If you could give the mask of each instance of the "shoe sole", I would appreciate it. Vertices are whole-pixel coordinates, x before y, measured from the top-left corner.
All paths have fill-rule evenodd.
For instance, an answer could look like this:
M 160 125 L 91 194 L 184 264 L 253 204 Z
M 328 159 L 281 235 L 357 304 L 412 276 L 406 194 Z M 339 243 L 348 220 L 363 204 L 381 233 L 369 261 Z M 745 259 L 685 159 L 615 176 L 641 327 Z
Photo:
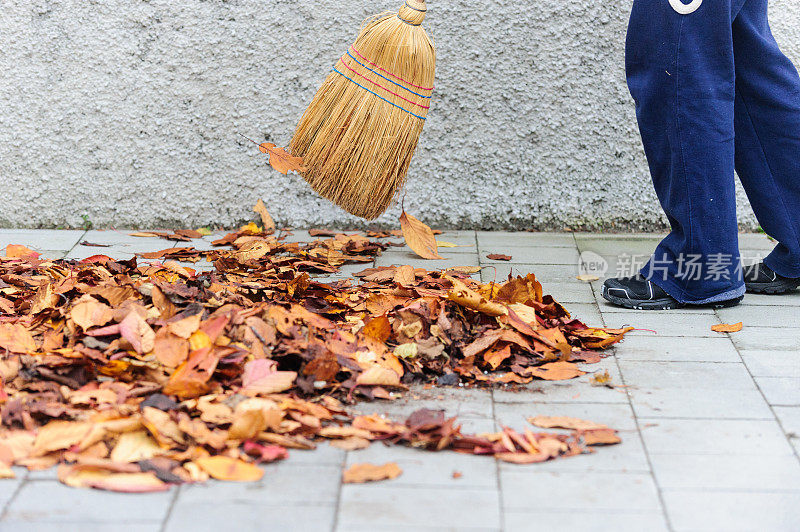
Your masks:
M 800 285 L 800 280 L 792 279 L 782 279 L 784 280 L 774 281 L 767 283 L 746 283 L 747 292 L 756 294 L 781 295 L 796 290 Z
M 626 308 L 634 310 L 654 311 L 665 310 L 675 310 L 690 307 L 720 309 L 733 307 L 739 305 L 744 298 L 744 296 L 729 300 L 699 305 L 693 305 L 681 303 L 671 298 L 645 301 L 636 301 L 608 294 L 605 285 L 600 293 L 604 298 L 613 304 Z
M 682 308 L 684 305 L 671 298 L 667 299 L 649 300 L 645 301 L 633 300 L 612 295 L 607 293 L 607 289 L 604 285 L 601 294 L 603 298 L 615 305 L 634 310 L 651 310 L 655 311 L 662 310 L 672 310 Z

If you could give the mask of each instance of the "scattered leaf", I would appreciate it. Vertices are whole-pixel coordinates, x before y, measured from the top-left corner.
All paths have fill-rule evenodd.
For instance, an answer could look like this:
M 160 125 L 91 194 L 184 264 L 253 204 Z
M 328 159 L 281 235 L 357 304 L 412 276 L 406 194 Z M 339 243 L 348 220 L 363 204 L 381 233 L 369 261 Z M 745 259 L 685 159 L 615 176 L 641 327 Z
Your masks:
M 420 257 L 431 260 L 436 259 L 444 259 L 439 254 L 437 250 L 438 246 L 435 237 L 431 228 L 416 218 L 403 211 L 400 217 L 401 228 L 406 244 Z
M 257 466 L 234 458 L 219 455 L 200 458 L 194 461 L 197 465 L 214 479 L 226 481 L 251 482 L 258 481 L 263 477 L 264 471 Z
M 272 143 L 263 143 L 259 145 L 260 152 L 269 154 L 269 164 L 276 170 L 285 175 L 290 171 L 295 171 L 301 173 L 307 170 L 303 165 L 303 160 L 301 157 L 293 156 L 284 149 L 278 147 Z
M 716 332 L 729 333 L 740 332 L 743 328 L 743 322 L 740 322 L 736 324 L 720 324 L 711 326 L 712 331 Z
M 489 260 L 506 261 L 510 261 L 514 258 L 512 256 L 503 254 L 488 254 L 487 257 Z
M 399 477 L 402 473 L 402 469 L 394 462 L 390 462 L 382 465 L 375 465 L 367 463 L 354 464 L 343 473 L 343 483 L 347 484 L 352 483 L 361 483 L 385 480 L 393 479 Z

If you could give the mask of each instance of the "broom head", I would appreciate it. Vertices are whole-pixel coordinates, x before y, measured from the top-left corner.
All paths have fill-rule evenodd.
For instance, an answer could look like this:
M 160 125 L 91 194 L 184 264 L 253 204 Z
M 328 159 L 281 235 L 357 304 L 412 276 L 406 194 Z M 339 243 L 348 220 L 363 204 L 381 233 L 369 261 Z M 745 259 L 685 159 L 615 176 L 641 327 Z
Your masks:
M 303 176 L 318 193 L 356 216 L 373 220 L 388 208 L 396 192 L 403 184 L 430 106 L 435 74 L 435 53 L 434 44 L 421 26 L 426 14 L 426 0 L 407 0 L 397 13 L 378 15 L 365 24 L 355 42 L 336 64 L 301 119 L 290 145 L 291 154 L 302 157 L 306 168 Z

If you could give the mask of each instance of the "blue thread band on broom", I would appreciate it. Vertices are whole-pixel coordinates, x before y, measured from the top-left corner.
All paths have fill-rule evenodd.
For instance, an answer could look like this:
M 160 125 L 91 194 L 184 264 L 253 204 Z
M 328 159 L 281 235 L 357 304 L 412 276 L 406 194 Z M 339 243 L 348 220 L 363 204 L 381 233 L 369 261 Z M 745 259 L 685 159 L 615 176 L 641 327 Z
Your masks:
M 403 184 L 427 117 L 431 100 L 427 88 L 435 85 L 435 46 L 421 25 L 426 15 L 426 0 L 400 0 L 399 12 L 385 14 L 369 19 L 361 29 L 348 55 L 335 65 L 303 115 L 290 143 L 291 154 L 302 158 L 306 169 L 301 175 L 316 192 L 357 216 L 372 220 L 386 210 Z M 408 92 L 388 89 L 395 86 L 403 87 Z M 405 86 L 393 81 L 390 77 L 403 82 Z M 347 68 L 355 71 L 351 78 Z M 403 101 L 410 103 L 417 107 L 406 106 Z M 386 85 L 381 79 L 393 82 Z
M 348 56 L 361 66 L 367 70 L 380 77 L 396 85 L 421 98 L 429 99 L 433 97 L 431 95 L 427 96 L 419 94 L 406 87 L 401 84 L 394 81 L 371 69 L 362 63 L 351 54 L 349 49 L 346 54 Z

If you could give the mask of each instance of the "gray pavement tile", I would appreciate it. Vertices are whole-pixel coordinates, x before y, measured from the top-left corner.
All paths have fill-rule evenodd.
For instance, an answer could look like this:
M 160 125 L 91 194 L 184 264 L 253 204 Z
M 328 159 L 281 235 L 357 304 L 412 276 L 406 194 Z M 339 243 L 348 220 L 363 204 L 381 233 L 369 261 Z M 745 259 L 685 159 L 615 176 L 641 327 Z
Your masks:
M 604 314 L 611 314 L 637 316 L 645 313 L 657 316 L 691 315 L 702 314 L 715 315 L 715 309 L 703 307 L 686 307 L 672 310 L 656 311 L 645 311 L 625 308 L 614 305 L 606 300 L 598 293 L 598 302 L 600 310 Z M 615 319 L 619 316 L 613 316 Z
M 265 473 L 261 480 L 254 482 L 222 482 L 212 481 L 196 484 L 188 484 L 182 487 L 175 504 L 206 502 L 208 503 L 223 500 L 260 503 L 270 505 L 335 504 L 341 477 L 341 465 L 331 465 L 319 463 L 299 464 L 293 460 L 295 453 L 291 451 L 289 460 L 263 466 Z
M 7 505 L 18 489 L 23 481 L 24 476 L 15 468 L 15 472 L 18 478 L 10 479 L 0 479 L 0 514 L 3 508 Z
M 173 495 L 171 491 L 134 495 L 93 490 L 76 489 L 54 481 L 27 481 L 7 509 L 4 520 L 12 522 L 27 521 L 69 523 L 90 521 L 95 522 L 108 522 L 112 524 L 130 521 L 159 521 L 163 519 L 170 505 Z
M 743 350 L 761 350 L 765 349 L 792 350 L 796 351 L 800 350 L 800 335 L 794 328 L 759 327 L 747 326 L 742 332 L 731 334 L 730 337 L 737 348 Z
M 632 405 L 638 417 L 664 418 L 705 418 L 728 419 L 774 419 L 769 406 L 757 389 L 683 388 L 674 388 L 643 390 L 631 387 L 630 392 Z M 625 382 L 636 382 L 631 379 Z
M 800 306 L 800 290 L 796 290 L 787 294 L 783 294 L 779 296 L 760 294 L 747 294 L 742 302 L 740 306 L 771 306 L 775 305 L 788 306 L 792 306 L 796 307 Z
M 759 233 L 739 233 L 739 245 L 741 249 L 758 249 L 770 251 L 776 246 L 777 242 L 765 234 Z
M 728 338 L 698 337 L 678 337 L 644 336 L 633 334 L 627 336 L 615 349 L 616 358 L 621 361 L 630 361 L 639 360 L 643 361 L 708 362 L 740 362 L 740 355 Z
M 380 464 L 390 462 L 397 462 L 404 472 L 392 485 L 438 487 L 442 489 L 483 488 L 495 489 L 497 485 L 497 465 L 494 457 L 472 455 L 446 451 L 437 452 L 396 446 L 388 447 L 381 443 L 373 443 L 369 448 L 349 452 L 347 458 L 347 466 L 360 463 Z M 454 471 L 462 474 L 461 478 L 453 478 Z
M 500 472 L 504 510 L 524 511 L 534 509 L 538 499 L 535 494 L 546 495 L 546 507 L 550 510 L 594 510 L 599 512 L 634 511 L 660 510 L 660 505 L 656 486 L 650 473 L 595 472 L 575 471 L 539 471 L 529 468 L 506 469 L 502 468 Z
M 619 360 L 620 369 L 627 383 L 638 390 L 659 389 L 717 389 L 754 390 L 755 386 L 752 378 L 743 363 L 681 362 L 641 361 Z
M 55 252 L 56 251 L 66 251 L 70 249 L 81 240 L 84 233 L 82 230 L 40 230 L 18 229 L 0 229 L 0 247 L 4 251 L 7 245 L 12 244 L 16 244 L 23 245 L 35 251 L 42 253 L 45 251 Z
M 495 247 L 481 247 L 480 252 L 480 258 L 481 264 L 496 264 L 515 263 L 541 265 L 567 265 L 575 269 L 579 263 L 579 254 L 577 250 L 573 248 L 535 247 L 521 247 L 517 246 L 511 247 L 493 246 Z M 504 254 L 512 257 L 512 261 L 506 261 L 487 258 L 491 254 Z
M 495 403 L 495 416 L 498 423 L 518 430 L 525 428 L 533 430 L 546 430 L 536 428 L 528 422 L 526 418 L 538 416 L 572 417 L 605 424 L 612 428 L 622 431 L 635 431 L 637 427 L 636 421 L 630 406 L 624 403 L 616 404 L 599 404 L 588 402 L 575 402 L 567 404 L 557 403 L 550 403 L 539 400 L 525 403 Z
M 530 273 L 534 273 L 538 281 L 542 283 L 545 293 L 550 293 L 548 286 L 549 283 L 562 283 L 575 281 L 578 274 L 579 276 L 578 265 L 539 265 L 508 263 L 494 264 L 483 268 L 481 275 L 482 282 L 492 282 L 490 281 L 504 282 L 508 277 L 510 273 L 514 276 L 525 276 Z
M 478 256 L 476 252 L 468 253 L 460 253 L 444 254 L 444 260 L 429 260 L 423 259 L 408 251 L 398 251 L 392 250 L 384 253 L 380 256 L 376 258 L 375 266 L 410 265 L 416 268 L 423 268 L 430 271 L 438 270 L 460 266 L 478 266 Z
M 530 232 L 477 231 L 477 238 L 479 246 L 483 248 L 503 247 L 507 248 L 520 247 L 575 247 L 575 241 L 572 233 Z
M 741 492 L 719 491 L 674 491 L 663 491 L 663 498 L 672 526 L 676 531 L 691 530 L 721 530 L 730 531 L 757 530 L 788 531 L 800 529 L 800 514 L 797 510 L 800 505 L 800 492 L 759 492 L 751 491 Z
M 564 304 L 569 310 L 572 305 L 577 303 L 584 304 L 595 304 L 596 302 L 593 290 L 589 283 L 574 280 L 573 282 L 547 283 L 547 293 L 551 295 L 560 303 Z
M 344 462 L 346 452 L 323 442 L 317 444 L 317 448 L 313 450 L 289 450 L 290 455 L 289 462 L 293 465 L 301 465 L 305 464 L 317 466 L 329 465 L 338 466 Z
M 461 526 L 457 528 L 451 527 L 444 525 L 438 526 L 416 526 L 413 528 L 414 532 L 452 532 L 456 530 L 460 532 L 500 532 L 500 528 L 496 527 L 481 527 Z M 375 532 L 375 528 L 369 525 L 355 525 L 341 526 L 336 527 L 336 532 Z M 404 525 L 381 525 L 380 532 L 408 532 L 409 528 Z
M 675 419 L 640 418 L 641 432 L 647 451 L 652 454 L 683 454 L 740 455 L 791 455 L 793 451 L 776 420 Z
M 172 510 L 165 528 L 167 532 L 201 531 L 216 532 L 231 530 L 259 532 L 267 530 L 284 531 L 282 530 L 317 532 L 330 531 L 335 518 L 336 509 L 335 505 L 272 505 L 268 503 L 237 500 L 217 500 L 212 504 L 207 501 L 197 501 L 189 503 L 178 503 Z
M 467 527 L 500 529 L 500 509 L 498 491 L 494 488 L 466 488 L 445 490 L 420 486 L 397 486 L 395 480 L 369 485 L 343 485 L 339 507 L 338 524 L 343 529 L 356 526 L 372 526 L 374 531 L 386 526 L 394 526 L 403 525 L 414 531 L 418 527 L 438 527 L 456 530 Z
M 746 456 L 661 454 L 651 454 L 650 458 L 656 479 L 661 489 L 696 489 L 719 490 L 723 489 L 755 491 L 762 490 L 800 490 L 800 462 L 792 455 L 750 455 Z
M 717 314 L 724 323 L 733 323 L 744 322 L 745 330 L 750 326 L 757 326 L 781 328 L 788 327 L 796 328 L 800 327 L 800 307 L 796 306 L 778 306 L 779 301 L 776 300 L 776 305 L 772 306 L 739 306 L 731 308 L 717 310 Z M 800 330 L 795 332 L 800 335 Z
M 786 432 L 791 438 L 800 440 L 800 406 L 775 406 L 773 409 L 778 419 Z
M 579 319 L 587 325 L 600 327 L 604 324 L 604 320 L 595 303 L 571 303 L 569 304 L 564 304 L 564 306 L 570 314 L 572 318 Z M 560 302 L 557 294 L 553 292 L 553 297 Z
M 800 406 L 800 377 L 756 377 L 755 379 L 769 404 L 773 405 L 790 406 Z
M 156 521 L 129 521 L 117 523 L 98 522 L 88 521 L 70 523 L 47 521 L 40 521 L 32 519 L 26 520 L 5 521 L 0 522 L 0 528 L 5 532 L 14 531 L 35 532 L 39 531 L 44 532 L 51 532 L 56 529 L 59 532 L 140 532 L 157 532 L 161 529 L 162 523 L 160 520 Z
M 756 377 L 791 377 L 800 378 L 800 350 L 790 351 L 768 350 L 741 350 L 740 353 L 743 360 L 751 374 Z
M 695 337 L 720 337 L 721 333 L 717 333 L 711 330 L 711 326 L 720 323 L 718 318 L 714 315 L 700 314 L 656 313 L 643 312 L 638 314 L 605 313 L 604 318 L 607 326 L 617 328 L 625 326 L 631 326 L 639 329 L 629 334 L 633 336 Z
M 526 532 L 534 530 L 556 530 L 560 532 L 606 532 L 612 530 L 616 532 L 639 532 L 643 531 L 654 532 L 667 531 L 668 529 L 664 515 L 662 511 L 636 512 L 627 512 L 619 511 L 599 513 L 592 511 L 582 511 L 568 510 L 557 512 L 532 508 L 530 512 L 520 511 L 508 511 L 504 513 L 504 531 L 509 532 Z

